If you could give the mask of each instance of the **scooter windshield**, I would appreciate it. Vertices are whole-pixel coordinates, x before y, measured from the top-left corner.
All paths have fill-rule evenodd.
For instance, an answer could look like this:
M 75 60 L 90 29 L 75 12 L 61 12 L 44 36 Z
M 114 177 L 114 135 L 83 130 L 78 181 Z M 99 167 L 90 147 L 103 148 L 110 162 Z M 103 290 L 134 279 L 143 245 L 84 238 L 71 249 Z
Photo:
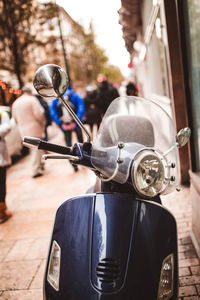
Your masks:
M 92 165 L 105 175 L 109 177 L 114 171 L 118 157 L 118 146 L 119 142 L 124 143 L 124 147 L 121 153 L 121 158 L 127 162 L 123 163 L 118 173 L 115 178 L 117 182 L 125 183 L 129 175 L 129 171 L 131 162 L 134 158 L 137 152 L 143 149 L 152 149 L 163 155 L 167 162 L 168 163 L 175 165 L 170 176 L 174 176 L 174 181 L 169 184 L 167 194 L 179 184 L 179 168 L 178 151 L 176 146 L 176 140 L 174 127 L 172 119 L 162 107 L 153 101 L 139 97 L 129 96 L 125 96 L 115 99 L 109 106 L 105 114 L 93 145 L 92 160 Z

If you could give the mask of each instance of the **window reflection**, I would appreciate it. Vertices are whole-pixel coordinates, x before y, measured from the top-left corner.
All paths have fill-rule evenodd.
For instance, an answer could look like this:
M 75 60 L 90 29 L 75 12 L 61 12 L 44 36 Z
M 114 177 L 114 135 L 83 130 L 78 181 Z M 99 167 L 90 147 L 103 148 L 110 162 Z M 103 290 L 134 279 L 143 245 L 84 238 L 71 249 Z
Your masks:
M 192 108 L 194 133 L 194 137 L 196 142 L 196 151 L 197 170 L 200 170 L 200 1 L 194 0 L 188 0 L 189 27 L 190 41 L 190 49 L 191 53 L 190 57 L 191 69 L 192 83 L 191 81 L 192 95 Z

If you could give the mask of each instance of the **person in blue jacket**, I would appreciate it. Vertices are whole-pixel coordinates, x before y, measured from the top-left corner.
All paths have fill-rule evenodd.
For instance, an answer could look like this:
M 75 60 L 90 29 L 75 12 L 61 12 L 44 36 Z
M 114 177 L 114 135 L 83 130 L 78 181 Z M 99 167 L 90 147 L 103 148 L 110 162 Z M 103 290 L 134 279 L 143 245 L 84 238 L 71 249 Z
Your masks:
M 63 132 L 64 133 L 65 141 L 67 146 L 71 147 L 72 143 L 71 144 L 72 133 L 74 130 L 80 143 L 83 143 L 83 138 L 81 129 L 74 120 L 69 113 L 62 103 L 57 99 L 54 99 L 51 103 L 51 104 L 49 109 L 52 120 L 53 121 L 58 125 Z M 85 113 L 85 107 L 83 99 L 69 86 L 68 90 L 65 92 L 64 97 L 70 106 L 74 111 L 79 119 L 82 121 Z M 77 166 L 72 164 L 73 167 L 75 171 L 79 171 Z

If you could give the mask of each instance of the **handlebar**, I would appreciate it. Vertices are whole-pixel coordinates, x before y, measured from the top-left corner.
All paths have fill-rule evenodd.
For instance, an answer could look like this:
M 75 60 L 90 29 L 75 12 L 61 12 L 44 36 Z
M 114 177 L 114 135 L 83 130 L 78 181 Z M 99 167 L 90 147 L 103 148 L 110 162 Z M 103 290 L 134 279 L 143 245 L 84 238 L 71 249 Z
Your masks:
M 24 137 L 23 138 L 23 144 L 28 147 L 36 147 L 39 149 L 44 150 L 61 154 L 72 154 L 72 148 L 70 147 L 63 146 L 46 142 L 38 138 L 26 136 Z

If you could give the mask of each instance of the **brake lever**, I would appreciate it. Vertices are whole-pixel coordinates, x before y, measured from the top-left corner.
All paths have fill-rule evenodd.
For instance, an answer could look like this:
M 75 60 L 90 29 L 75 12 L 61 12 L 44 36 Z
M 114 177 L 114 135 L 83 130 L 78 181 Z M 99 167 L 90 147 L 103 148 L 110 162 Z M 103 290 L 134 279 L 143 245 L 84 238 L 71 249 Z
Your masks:
M 81 159 L 77 156 L 67 155 L 63 155 L 49 154 L 45 154 L 42 156 L 44 160 L 51 159 L 68 159 L 74 161 L 78 161 Z

